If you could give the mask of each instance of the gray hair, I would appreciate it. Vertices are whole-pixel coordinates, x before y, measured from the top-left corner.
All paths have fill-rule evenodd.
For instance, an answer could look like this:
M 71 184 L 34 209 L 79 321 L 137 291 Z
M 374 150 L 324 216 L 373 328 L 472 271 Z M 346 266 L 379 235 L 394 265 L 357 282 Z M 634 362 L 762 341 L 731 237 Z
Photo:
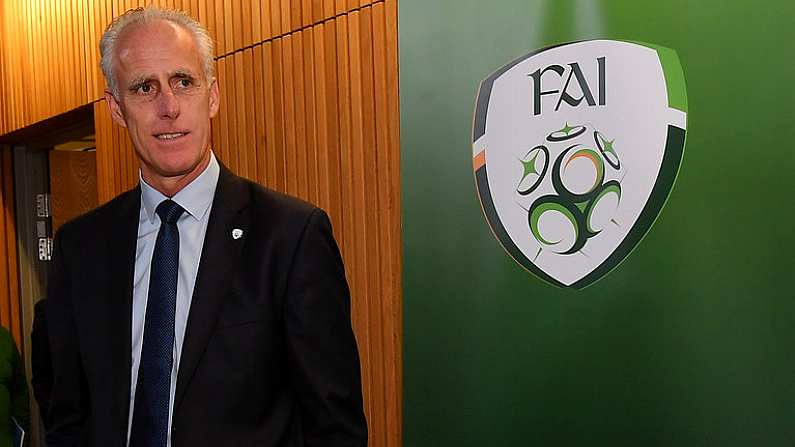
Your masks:
M 214 44 L 207 29 L 201 23 L 181 11 L 151 6 L 149 7 L 132 9 L 117 17 L 107 26 L 101 38 L 99 46 L 101 57 L 100 65 L 109 88 L 115 97 L 118 98 L 118 85 L 114 75 L 114 60 L 115 48 L 118 38 L 127 27 L 134 24 L 149 23 L 160 20 L 168 21 L 181 26 L 193 34 L 202 60 L 205 81 L 209 81 L 214 75 Z

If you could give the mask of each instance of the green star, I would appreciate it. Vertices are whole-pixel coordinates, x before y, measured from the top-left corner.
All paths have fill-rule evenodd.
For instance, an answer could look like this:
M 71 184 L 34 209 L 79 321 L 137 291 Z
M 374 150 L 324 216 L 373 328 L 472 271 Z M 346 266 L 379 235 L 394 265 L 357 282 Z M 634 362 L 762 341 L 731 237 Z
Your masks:
M 520 160 L 523 166 L 524 173 L 523 171 L 522 182 L 528 175 L 535 174 L 539 174 L 535 167 L 535 162 L 539 154 L 537 151 L 532 158 L 532 159 L 528 161 Z
M 600 138 L 602 141 L 603 148 L 604 152 L 608 152 L 614 155 L 616 154 L 615 150 L 613 146 L 615 139 L 609 141 L 600 136 Z
M 574 128 L 575 127 L 570 127 L 566 121 L 564 128 L 563 128 L 559 131 L 562 132 L 566 134 L 567 136 Z

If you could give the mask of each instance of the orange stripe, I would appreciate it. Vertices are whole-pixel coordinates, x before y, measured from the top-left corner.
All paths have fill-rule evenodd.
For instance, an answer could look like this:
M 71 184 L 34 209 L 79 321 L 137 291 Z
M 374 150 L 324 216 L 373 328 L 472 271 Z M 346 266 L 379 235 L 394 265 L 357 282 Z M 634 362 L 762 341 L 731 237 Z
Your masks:
M 473 160 L 473 166 L 475 171 L 476 171 L 485 165 L 486 161 L 485 154 L 485 149 L 484 149 L 475 156 Z

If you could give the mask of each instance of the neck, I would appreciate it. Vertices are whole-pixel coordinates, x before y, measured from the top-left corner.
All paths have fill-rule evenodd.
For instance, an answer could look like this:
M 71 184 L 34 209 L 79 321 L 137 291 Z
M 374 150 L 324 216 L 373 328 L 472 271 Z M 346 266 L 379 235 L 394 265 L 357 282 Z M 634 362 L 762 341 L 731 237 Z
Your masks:
M 194 169 L 184 174 L 173 176 L 154 176 L 146 172 L 142 168 L 142 177 L 144 181 L 153 188 L 165 196 L 171 198 L 197 178 L 208 166 L 211 158 L 209 149 L 206 154 Z

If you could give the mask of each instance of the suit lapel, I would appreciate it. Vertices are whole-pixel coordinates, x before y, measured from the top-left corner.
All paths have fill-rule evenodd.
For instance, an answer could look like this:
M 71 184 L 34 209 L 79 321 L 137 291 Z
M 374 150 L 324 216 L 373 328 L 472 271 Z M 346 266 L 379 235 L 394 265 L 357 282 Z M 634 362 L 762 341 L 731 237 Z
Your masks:
M 176 412 L 213 331 L 219 311 L 228 290 L 230 281 L 245 241 L 245 236 L 241 239 L 232 239 L 232 229 L 248 230 L 249 216 L 244 212 L 249 199 L 249 192 L 242 180 L 230 172 L 222 165 L 209 219 L 187 324 L 178 372 L 174 406 Z
M 125 437 L 128 418 L 130 397 L 131 355 L 131 327 L 133 280 L 141 195 L 139 187 L 129 192 L 129 196 L 122 199 L 119 207 L 111 218 L 110 228 L 117 229 L 110 233 L 113 240 L 107 241 L 108 245 L 109 284 L 110 289 L 105 294 L 108 312 L 106 333 L 110 334 L 110 363 L 114 394 L 114 409 L 119 418 L 119 423 L 123 424 Z

